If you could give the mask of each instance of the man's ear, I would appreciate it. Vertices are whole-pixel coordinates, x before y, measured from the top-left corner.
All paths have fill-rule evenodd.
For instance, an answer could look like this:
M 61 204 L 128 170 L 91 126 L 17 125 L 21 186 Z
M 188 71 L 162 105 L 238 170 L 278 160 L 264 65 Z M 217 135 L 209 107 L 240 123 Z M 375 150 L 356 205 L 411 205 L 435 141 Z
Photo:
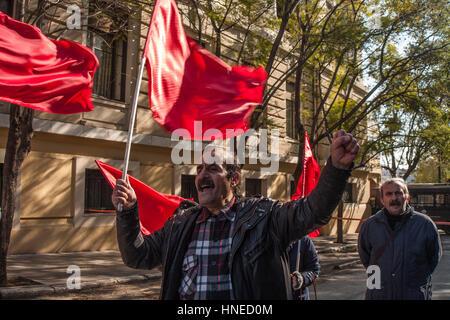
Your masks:
M 385 206 L 383 196 L 381 193 L 380 198 L 380 203 L 384 206 Z
M 240 174 L 237 172 L 236 171 L 234 175 L 231 179 L 231 184 L 233 188 L 236 187 L 239 183 L 240 178 Z

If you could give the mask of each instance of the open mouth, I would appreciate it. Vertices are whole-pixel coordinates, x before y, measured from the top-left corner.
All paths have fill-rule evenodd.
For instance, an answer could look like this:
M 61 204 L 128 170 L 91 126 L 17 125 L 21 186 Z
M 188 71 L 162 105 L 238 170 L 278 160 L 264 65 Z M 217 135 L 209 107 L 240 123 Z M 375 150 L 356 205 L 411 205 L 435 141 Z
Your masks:
M 213 184 L 212 180 L 203 180 L 198 183 L 198 190 L 201 192 L 203 192 L 214 188 L 214 182 Z

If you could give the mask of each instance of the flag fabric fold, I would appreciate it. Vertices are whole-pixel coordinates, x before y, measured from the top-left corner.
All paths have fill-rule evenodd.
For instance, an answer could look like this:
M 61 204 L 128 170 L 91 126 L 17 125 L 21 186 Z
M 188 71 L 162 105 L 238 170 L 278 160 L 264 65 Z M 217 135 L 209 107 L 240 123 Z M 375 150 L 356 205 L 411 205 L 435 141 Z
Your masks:
M 49 39 L 36 27 L 13 19 L 0 11 L 0 100 L 46 112 L 60 114 L 68 114 L 93 110 L 91 97 L 94 73 L 99 63 L 94 53 L 88 48 L 75 42 L 63 40 L 58 41 Z
M 319 179 L 320 175 L 320 168 L 317 162 L 314 158 L 310 144 L 309 138 L 307 133 L 305 130 L 304 139 L 304 150 L 303 169 L 297 185 L 296 193 L 290 198 L 293 200 L 303 197 L 307 195 L 313 190 L 317 183 Z M 320 228 L 316 230 L 309 234 L 309 237 L 313 238 L 318 236 L 320 232 Z
M 137 196 L 139 208 L 139 217 L 142 233 L 145 235 L 152 233 L 162 227 L 169 217 L 171 217 L 182 201 L 188 200 L 178 196 L 160 193 L 150 187 L 141 181 L 129 175 L 129 181 Z M 112 188 L 114 189 L 117 179 L 122 179 L 122 171 L 100 161 L 96 160 L 95 161 L 101 172 Z
M 257 68 L 242 66 L 232 67 L 200 46 L 193 40 L 186 35 L 174 0 L 157 0 L 155 5 L 144 51 L 148 76 L 149 102 L 155 121 L 170 132 L 182 128 L 190 133 L 183 138 L 194 140 L 210 140 L 214 139 L 207 133 L 208 129 L 215 129 L 219 130 L 223 139 L 233 137 L 246 131 L 249 127 L 249 118 L 255 107 L 262 102 L 262 97 L 267 77 L 264 67 Z M 201 121 L 201 130 L 195 130 L 196 121 Z

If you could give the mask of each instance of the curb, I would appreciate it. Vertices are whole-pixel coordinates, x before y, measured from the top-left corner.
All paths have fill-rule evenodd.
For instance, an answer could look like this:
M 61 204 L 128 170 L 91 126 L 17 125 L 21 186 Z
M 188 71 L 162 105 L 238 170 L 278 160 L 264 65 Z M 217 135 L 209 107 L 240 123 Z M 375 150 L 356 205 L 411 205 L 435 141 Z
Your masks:
M 81 284 L 80 288 L 70 289 L 62 285 L 38 285 L 24 286 L 6 287 L 0 288 L 0 299 L 18 299 L 31 298 L 45 295 L 62 294 L 71 292 L 75 292 L 83 290 L 116 285 L 125 284 L 142 281 L 157 280 L 161 278 L 161 273 L 151 273 L 151 274 L 127 276 L 108 279 L 100 279 L 96 281 L 85 282 Z
M 335 263 L 337 262 L 321 265 L 320 274 L 319 276 L 330 275 L 337 271 L 343 270 L 350 267 L 361 263 L 359 259 L 355 259 L 348 261 L 338 264 Z
M 341 270 L 354 265 L 361 263 L 360 259 L 356 259 L 348 262 L 337 265 L 334 266 L 334 269 L 337 270 Z
M 325 249 L 319 249 L 317 252 L 318 254 L 333 253 L 346 251 L 351 252 L 357 251 L 358 247 L 358 245 L 356 244 L 347 244 L 345 245 L 327 248 Z
M 61 284 L 53 285 L 47 285 L 41 284 L 24 286 L 4 287 L 0 287 L 0 299 L 24 299 L 57 294 L 66 294 L 70 292 L 78 292 L 78 291 L 131 283 L 140 281 L 159 280 L 162 276 L 162 272 L 153 272 L 148 274 L 138 275 L 133 275 L 120 277 L 116 277 L 108 279 L 99 279 L 94 281 L 82 282 L 80 288 L 70 289 L 65 285 Z M 352 243 L 329 247 L 317 250 L 317 254 L 322 254 L 344 252 L 352 252 L 357 251 L 357 244 Z M 321 272 L 328 273 L 334 270 L 340 270 L 358 263 L 361 261 L 359 259 L 350 261 L 337 265 L 332 264 L 326 265 L 321 268 Z M 323 245 L 324 247 L 330 245 L 328 243 Z M 316 247 L 321 245 L 315 244 Z
M 339 261 L 329 262 L 321 265 L 321 269 L 320 274 L 323 275 L 327 275 L 333 273 L 333 271 L 336 271 L 344 269 L 360 263 L 360 259 L 359 258 L 348 261 L 348 260 L 339 264 Z M 358 243 L 349 243 L 347 244 L 322 249 L 318 249 L 319 261 L 320 259 L 320 255 L 332 253 L 349 252 L 358 252 Z

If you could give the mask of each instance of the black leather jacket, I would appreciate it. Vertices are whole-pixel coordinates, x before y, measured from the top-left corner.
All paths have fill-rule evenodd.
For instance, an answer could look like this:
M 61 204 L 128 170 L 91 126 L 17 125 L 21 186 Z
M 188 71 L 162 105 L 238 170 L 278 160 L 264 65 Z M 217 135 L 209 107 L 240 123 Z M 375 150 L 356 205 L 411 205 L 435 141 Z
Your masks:
M 340 199 L 351 170 L 343 170 L 333 167 L 330 159 L 322 172 L 316 188 L 305 198 L 284 203 L 266 198 L 249 198 L 236 200 L 236 218 L 230 254 L 230 269 L 234 299 L 244 300 L 255 299 L 292 299 L 289 275 L 289 262 L 286 249 L 293 242 L 328 222 Z M 117 214 L 117 238 L 123 261 L 129 268 L 150 269 L 162 264 L 163 270 L 163 278 L 160 299 L 179 299 L 178 292 L 182 277 L 182 262 L 190 240 L 196 219 L 201 210 L 200 205 L 186 209 L 181 206 L 161 229 L 148 236 L 141 236 L 137 206 Z

